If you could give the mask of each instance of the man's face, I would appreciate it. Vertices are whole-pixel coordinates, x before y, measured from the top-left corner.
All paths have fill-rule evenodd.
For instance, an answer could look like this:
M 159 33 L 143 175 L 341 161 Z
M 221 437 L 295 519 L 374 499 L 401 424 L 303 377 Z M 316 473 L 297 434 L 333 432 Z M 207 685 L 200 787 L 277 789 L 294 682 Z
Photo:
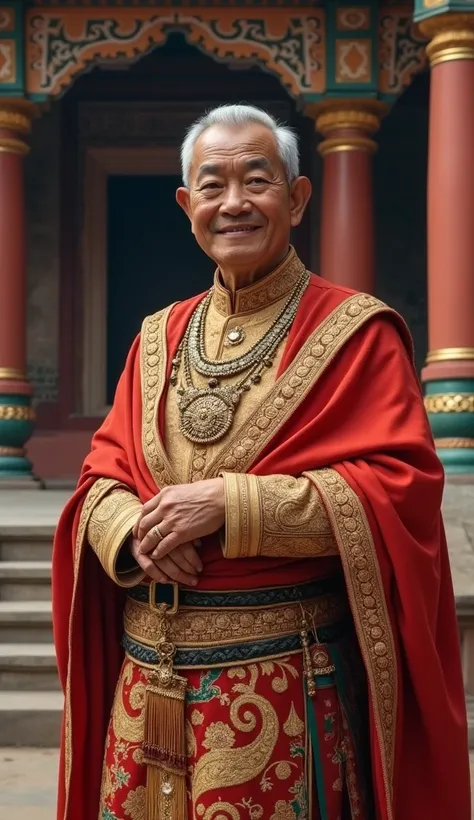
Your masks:
M 278 265 L 287 253 L 291 228 L 300 222 L 311 191 L 310 181 L 301 176 L 290 185 L 287 181 L 284 166 L 278 154 L 276 140 L 270 130 L 255 123 L 237 128 L 212 126 L 201 135 L 195 144 L 189 189 L 178 188 L 177 200 L 190 218 L 193 232 L 203 251 L 214 260 L 223 272 L 237 273 L 242 270 L 262 275 Z

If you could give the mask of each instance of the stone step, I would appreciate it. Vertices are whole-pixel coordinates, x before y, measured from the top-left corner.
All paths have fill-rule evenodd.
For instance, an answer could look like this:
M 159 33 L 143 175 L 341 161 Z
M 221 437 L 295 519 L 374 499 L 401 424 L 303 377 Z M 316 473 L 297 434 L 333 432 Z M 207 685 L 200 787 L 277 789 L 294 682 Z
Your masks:
M 35 600 L 51 600 L 51 561 L 43 560 L 26 560 L 10 561 L 2 560 L 0 564 L 0 601 Z
M 0 643 L 52 643 L 53 639 L 52 618 L 52 608 L 51 601 L 0 601 Z
M 56 748 L 59 744 L 63 704 L 63 696 L 61 691 L 0 691 L 0 747 L 12 747 L 16 746 Z
M 48 691 L 56 690 L 60 687 L 56 663 L 55 651 L 52 643 L 20 643 L 16 644 L 3 642 L 0 646 L 0 691 Z
M 48 525 L 24 525 L 18 523 L 5 526 L 2 522 L 0 526 L 0 560 L 11 561 L 22 561 L 51 560 L 54 531 L 54 526 Z M 0 503 L 1 522 L 7 511 L 3 510 Z

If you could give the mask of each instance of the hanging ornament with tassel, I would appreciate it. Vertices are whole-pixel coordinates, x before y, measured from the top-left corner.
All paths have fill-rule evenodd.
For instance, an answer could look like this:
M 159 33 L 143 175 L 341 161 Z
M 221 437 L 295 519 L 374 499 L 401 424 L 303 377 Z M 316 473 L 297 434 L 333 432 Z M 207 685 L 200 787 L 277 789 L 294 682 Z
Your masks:
M 150 673 L 146 688 L 144 738 L 144 762 L 147 766 L 147 779 L 146 820 L 186 820 L 187 816 L 185 710 L 185 696 L 187 679 L 174 673 L 173 662 L 176 649 L 170 637 L 169 607 L 165 604 L 160 604 L 157 608 L 162 614 L 156 650 L 158 660 L 156 668 Z

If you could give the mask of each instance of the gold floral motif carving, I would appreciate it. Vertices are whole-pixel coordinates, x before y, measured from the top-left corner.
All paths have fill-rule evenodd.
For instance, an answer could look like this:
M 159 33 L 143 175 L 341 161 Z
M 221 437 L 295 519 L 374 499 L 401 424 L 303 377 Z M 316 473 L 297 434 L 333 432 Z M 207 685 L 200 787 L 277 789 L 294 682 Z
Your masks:
M 34 408 L 22 405 L 0 405 L 0 420 L 28 421 L 32 421 L 36 418 L 36 414 Z
M 368 679 L 380 749 L 386 796 L 387 817 L 391 820 L 395 737 L 397 709 L 397 665 L 394 640 L 373 539 L 363 506 L 357 495 L 342 477 L 334 469 L 315 471 L 308 475 L 315 484 L 325 501 L 338 543 L 351 607 Z
M 284 475 L 257 476 L 246 474 L 224 473 L 226 504 L 226 532 L 225 555 L 230 558 L 264 555 L 271 557 L 300 556 L 309 556 L 338 553 L 327 512 L 312 482 L 306 478 L 296 478 Z
M 302 735 L 305 729 L 305 725 L 303 720 L 299 717 L 297 713 L 293 702 L 292 701 L 289 714 L 287 719 L 283 725 L 283 729 L 285 733 L 288 737 L 296 737 Z
M 232 434 L 206 469 L 206 478 L 228 472 L 246 473 L 259 455 L 304 400 L 344 345 L 369 319 L 378 314 L 394 312 L 379 300 L 367 295 L 355 295 L 347 299 L 330 314 L 312 334 L 285 372 L 280 376 L 261 404 L 247 418 L 244 424 Z
M 298 633 L 301 627 L 301 608 L 299 604 L 287 604 L 249 609 L 244 607 L 225 610 L 181 607 L 170 623 L 170 639 L 178 648 L 227 646 L 244 641 L 250 642 Z M 126 633 L 144 645 L 155 646 L 160 616 L 159 612 L 128 597 L 124 612 L 124 626 Z M 344 597 L 336 594 L 326 594 L 304 603 L 305 607 L 317 627 L 332 623 L 342 618 L 348 609 Z
M 445 413 L 460 413 L 465 412 L 474 413 L 474 394 L 464 393 L 451 393 L 447 394 L 429 394 L 424 397 L 424 405 L 427 412 L 432 414 Z
M 142 440 L 143 452 L 150 472 L 158 488 L 162 489 L 166 486 L 181 483 L 174 473 L 165 452 L 158 426 L 158 414 L 159 402 L 165 385 L 167 348 L 166 335 L 167 322 L 174 305 L 147 318 L 142 325 L 141 346 L 142 417 Z

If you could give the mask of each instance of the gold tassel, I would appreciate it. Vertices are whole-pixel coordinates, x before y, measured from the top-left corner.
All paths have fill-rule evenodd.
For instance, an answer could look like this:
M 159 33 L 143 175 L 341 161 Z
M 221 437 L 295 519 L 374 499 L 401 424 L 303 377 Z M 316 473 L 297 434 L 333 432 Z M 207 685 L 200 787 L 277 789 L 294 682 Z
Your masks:
M 162 636 L 156 646 L 158 661 L 157 669 L 151 672 L 146 689 L 144 739 L 144 762 L 147 766 L 147 793 L 146 820 L 187 820 L 186 768 L 187 764 L 184 709 L 187 680 L 173 672 L 174 645 L 167 640 L 169 627 L 164 608 Z

